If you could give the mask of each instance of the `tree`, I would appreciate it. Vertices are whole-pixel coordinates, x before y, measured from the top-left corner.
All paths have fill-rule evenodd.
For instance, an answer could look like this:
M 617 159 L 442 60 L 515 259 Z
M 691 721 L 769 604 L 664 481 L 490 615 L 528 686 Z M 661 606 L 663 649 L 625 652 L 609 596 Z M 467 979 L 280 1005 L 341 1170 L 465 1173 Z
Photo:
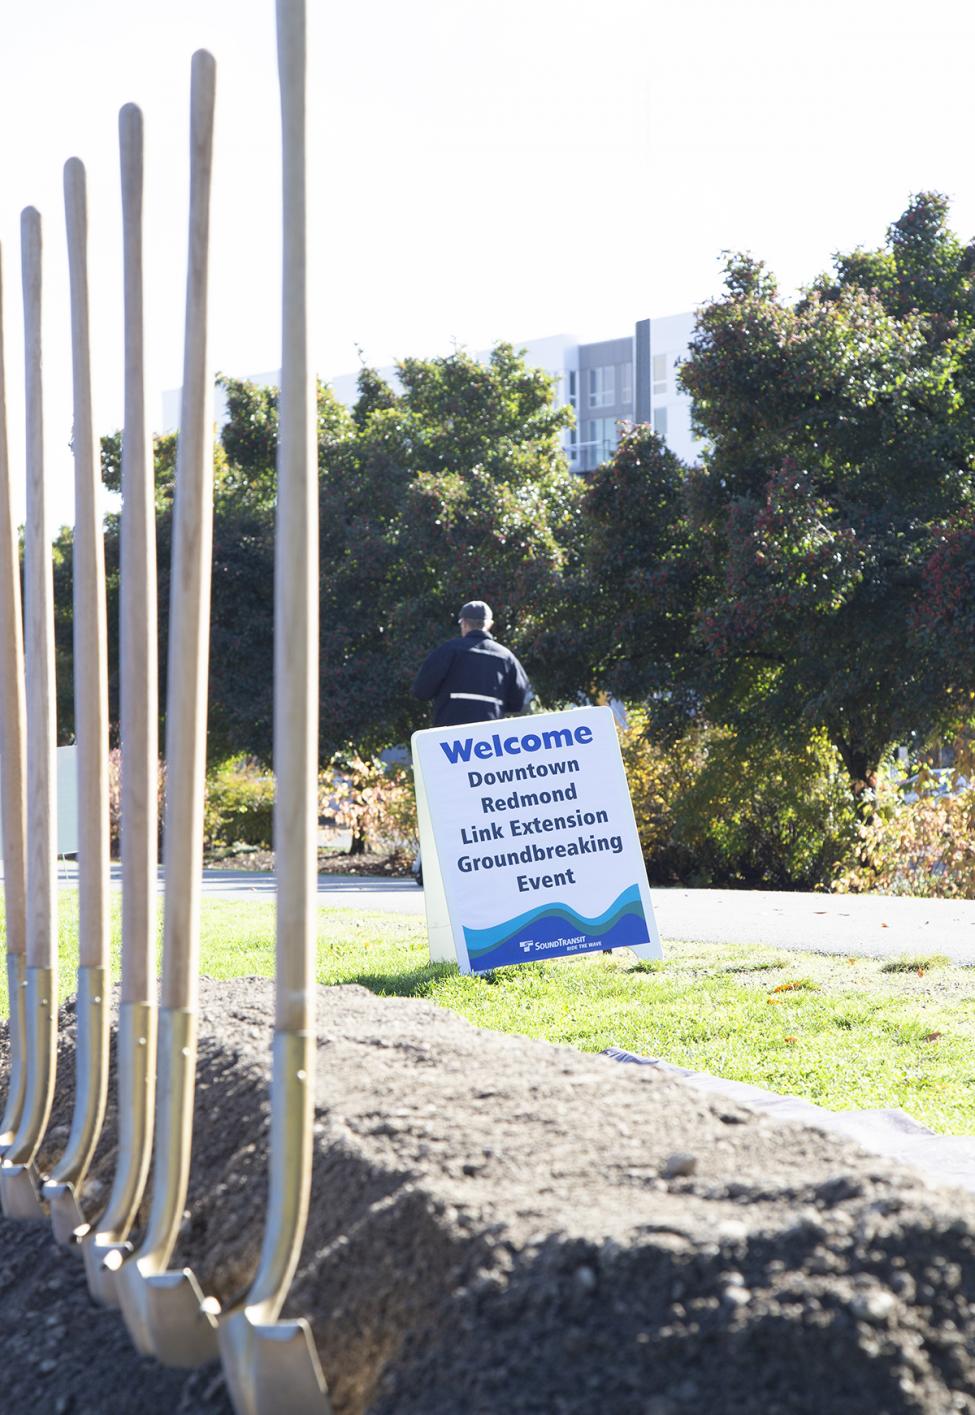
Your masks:
M 613 457 L 586 479 L 581 503 L 575 556 L 562 581 L 562 610 L 545 637 L 546 652 L 560 673 L 555 696 L 570 699 L 582 691 L 590 697 L 606 692 L 626 701 L 656 699 L 655 723 L 662 725 L 664 704 L 680 730 L 686 725 L 688 709 L 678 709 L 675 694 L 684 678 L 678 667 L 689 651 L 702 572 L 699 544 L 687 515 L 687 469 L 647 425 L 625 430 Z
M 222 430 L 215 474 L 214 523 L 208 730 L 208 753 L 211 761 L 242 752 L 270 763 L 273 752 L 274 594 L 276 469 L 278 417 L 278 389 L 221 377 L 229 414 Z M 320 465 L 353 433 L 350 415 L 325 386 L 317 386 L 317 442 Z
M 62 527 L 53 545 L 53 571 L 58 743 L 64 745 L 75 741 L 73 663 L 73 532 L 71 527 Z M 172 507 L 175 482 L 176 434 L 157 435 L 153 444 L 155 484 L 157 560 L 160 635 L 159 650 L 160 694 L 165 693 Z M 120 595 L 120 513 L 110 512 L 103 523 L 106 585 L 109 690 L 108 697 L 110 731 L 114 745 L 118 743 L 120 715 L 119 685 Z M 117 495 L 121 490 L 121 431 L 101 437 L 101 471 L 104 487 Z
M 402 391 L 396 392 L 369 368 L 360 375 L 358 400 L 350 416 L 325 389 L 319 393 L 319 456 L 321 583 L 321 756 L 345 749 L 373 752 L 402 741 L 428 720 L 425 708 L 410 697 L 410 681 L 433 642 L 453 634 L 457 607 L 475 594 L 492 602 L 499 626 L 528 657 L 554 598 L 574 526 L 580 491 L 566 467 L 559 436 L 568 414 L 554 405 L 551 382 L 506 345 L 499 345 L 486 366 L 463 353 L 432 360 L 407 360 L 398 368 Z M 211 737 L 215 748 L 269 755 L 272 630 L 273 491 L 277 433 L 277 391 L 224 379 L 229 415 L 221 436 L 226 463 L 218 492 L 214 557 L 214 665 L 211 670 Z M 546 682 L 543 662 L 534 676 Z
M 577 519 L 581 489 L 568 471 L 559 438 L 568 414 L 555 406 L 550 377 L 528 367 L 511 346 L 501 344 L 485 366 L 462 352 L 434 360 L 407 360 L 398 368 L 402 391 L 394 394 L 372 371 L 364 371 L 353 417 L 357 433 L 324 457 L 321 480 L 322 622 L 321 730 L 323 756 L 351 742 L 368 751 L 406 740 L 412 730 L 429 722 L 428 709 L 410 697 L 410 683 L 423 657 L 438 640 L 454 635 L 458 606 L 476 595 L 492 604 L 500 634 L 523 656 L 538 689 L 546 692 L 547 660 L 534 651 L 554 610 Z
M 929 648 L 937 649 L 944 664 L 945 678 L 961 717 L 968 717 L 975 694 L 975 518 L 970 507 L 964 507 L 953 520 L 935 532 L 936 546 L 924 567 L 921 598 L 916 611 L 915 631 Z
M 975 489 L 975 246 L 963 246 L 947 227 L 947 202 L 936 194 L 921 194 L 889 229 L 884 249 L 835 257 L 835 267 L 791 302 L 780 298 L 773 278 L 761 263 L 742 255 L 727 260 L 725 296 L 703 307 L 681 381 L 695 399 L 695 431 L 709 443 L 703 467 L 683 474 L 662 467 L 660 529 L 641 533 L 639 519 L 605 510 L 616 480 L 638 477 L 632 440 L 623 442 L 612 467 L 596 474 L 587 497 L 587 514 L 604 528 L 593 549 L 605 565 L 618 565 L 636 592 L 635 616 L 614 659 L 603 654 L 608 679 L 654 697 L 659 710 L 701 716 L 732 727 L 742 739 L 800 742 L 825 727 L 858 791 L 870 783 L 889 745 L 951 728 L 960 712 L 959 667 L 929 627 L 948 615 L 932 593 L 933 578 L 946 553 L 946 526 L 972 525 Z M 641 612 L 638 560 L 647 555 Z

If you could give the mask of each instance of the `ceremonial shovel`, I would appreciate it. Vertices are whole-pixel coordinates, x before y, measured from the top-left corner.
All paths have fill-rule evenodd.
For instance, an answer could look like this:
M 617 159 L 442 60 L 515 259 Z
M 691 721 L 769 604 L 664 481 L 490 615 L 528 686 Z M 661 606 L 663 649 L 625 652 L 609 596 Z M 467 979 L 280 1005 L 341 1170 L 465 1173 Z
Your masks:
M 106 1211 L 95 1224 L 78 1228 L 89 1287 L 96 1300 L 116 1306 L 115 1274 L 105 1262 L 110 1253 L 131 1253 L 129 1238 L 144 1192 L 151 1158 L 156 1054 L 156 1018 L 154 967 L 158 810 L 158 702 L 155 511 L 151 449 L 146 426 L 142 249 L 143 133 L 141 110 L 129 103 L 119 113 L 122 191 L 125 334 L 125 403 L 122 460 L 120 663 L 122 770 L 122 975 L 117 1044 L 118 1158 Z
M 45 1132 L 54 1095 L 57 1037 L 57 962 L 55 917 L 56 861 L 53 587 L 51 550 L 45 506 L 41 348 L 41 220 L 35 208 L 24 209 L 21 222 L 25 331 L 27 507 L 25 550 L 27 742 L 26 1087 L 19 1125 L 0 1166 L 0 1203 L 7 1218 L 42 1219 L 47 1215 L 38 1194 L 35 1161 Z
M 268 1214 L 259 1265 L 248 1294 L 219 1323 L 219 1342 L 225 1375 L 237 1415 L 328 1415 L 330 1404 L 311 1331 L 305 1319 L 277 1322 L 297 1263 L 306 1226 L 311 1180 L 315 1047 L 313 1008 L 317 842 L 318 547 L 316 425 L 314 390 L 308 360 L 306 268 L 305 0 L 277 0 L 278 59 L 282 109 L 284 205 L 283 343 L 279 427 L 275 594 L 275 840 L 277 892 L 275 1032 L 272 1063 Z
M 107 645 L 104 555 L 97 491 L 100 480 L 92 417 L 85 169 L 76 157 L 64 164 L 64 189 L 69 261 L 74 405 L 73 438 L 76 516 L 73 546 L 74 675 L 79 807 L 79 965 L 77 978 L 76 1087 L 72 1123 L 65 1152 L 42 1188 L 49 1205 L 55 1239 L 66 1246 L 84 1219 L 79 1203 L 80 1192 L 104 1122 L 108 1080 L 109 876 Z
M 167 704 L 167 798 L 166 805 L 164 946 L 152 1197 L 147 1229 L 140 1248 L 124 1262 L 117 1248 L 104 1261 L 117 1269 L 116 1285 L 123 1316 L 136 1347 L 171 1366 L 196 1366 L 217 1356 L 214 1300 L 204 1299 L 195 1275 L 188 1269 L 168 1271 L 183 1217 L 189 1179 L 196 1063 L 200 887 L 212 532 L 212 429 L 207 413 L 210 392 L 206 342 L 207 269 L 215 71 L 212 55 L 198 50 L 192 62 L 190 220 L 184 367 L 175 494 Z
M 26 1075 L 25 992 L 26 830 L 26 791 L 24 665 L 19 555 L 13 513 L 7 438 L 3 322 L 2 272 L 0 268 L 0 812 L 4 882 L 9 1014 L 10 1071 L 3 1118 L 0 1122 L 0 1155 L 14 1139 L 22 1114 Z

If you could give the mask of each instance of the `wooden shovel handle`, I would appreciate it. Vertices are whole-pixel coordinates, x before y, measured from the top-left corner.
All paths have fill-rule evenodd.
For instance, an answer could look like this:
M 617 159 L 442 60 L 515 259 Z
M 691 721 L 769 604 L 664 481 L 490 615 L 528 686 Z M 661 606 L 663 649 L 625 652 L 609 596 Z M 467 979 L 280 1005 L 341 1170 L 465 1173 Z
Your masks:
M 3 316 L 2 265 L 0 261 L 0 812 L 5 902 L 5 918 L 8 955 L 21 955 L 25 952 L 26 866 L 26 771 L 24 657 L 19 553 L 13 509 L 7 436 Z
M 30 206 L 22 211 L 21 226 L 25 342 L 27 517 L 25 546 L 27 761 L 27 967 L 53 969 L 56 961 L 55 897 L 56 883 L 56 823 L 55 694 L 52 551 L 47 519 L 44 462 L 41 309 L 42 277 L 42 242 L 40 213 Z
M 279 424 L 275 591 L 275 747 L 276 800 L 274 828 L 277 880 L 276 1023 L 279 1030 L 306 1031 L 311 1023 L 311 988 L 314 977 L 317 838 L 318 685 L 318 511 L 315 389 L 309 363 L 307 317 L 307 260 L 305 98 L 306 91 L 305 0 L 278 0 L 277 13 L 283 159 L 283 278 L 282 363 Z
M 154 481 L 152 451 L 147 429 L 145 380 L 143 278 L 143 116 L 136 104 L 126 104 L 119 112 L 119 129 L 123 230 L 124 314 L 124 420 L 121 473 L 123 499 L 121 518 L 120 676 L 122 764 L 121 802 L 123 899 L 122 906 L 122 1003 L 147 1003 L 153 1000 L 158 848 L 158 650 Z
M 69 158 L 64 167 L 64 192 L 69 270 L 73 383 L 73 447 L 75 474 L 75 526 L 73 542 L 74 646 L 74 684 L 78 777 L 79 873 L 79 963 L 81 967 L 109 967 L 109 867 L 107 626 L 103 537 L 98 499 L 100 471 L 93 427 L 87 253 L 88 224 L 85 168 L 78 158 Z
M 183 379 L 176 474 L 167 697 L 167 791 L 165 845 L 166 879 L 162 1003 L 165 1008 L 196 1010 L 198 989 L 199 900 L 202 859 L 202 818 L 205 763 L 209 616 L 212 546 L 212 453 L 211 394 L 207 344 L 208 249 L 215 80 L 214 58 L 204 50 L 195 52 L 192 63 L 191 99 L 189 239 Z

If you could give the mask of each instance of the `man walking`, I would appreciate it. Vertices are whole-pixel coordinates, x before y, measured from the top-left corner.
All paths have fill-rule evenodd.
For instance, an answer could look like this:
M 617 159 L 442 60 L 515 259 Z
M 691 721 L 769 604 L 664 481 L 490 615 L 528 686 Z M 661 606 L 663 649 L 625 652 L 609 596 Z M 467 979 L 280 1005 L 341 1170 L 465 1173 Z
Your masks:
M 491 636 L 492 611 L 484 601 L 474 600 L 464 604 L 459 615 L 460 636 L 441 644 L 428 655 L 414 681 L 413 692 L 419 699 L 433 699 L 433 725 L 437 727 L 498 719 L 523 710 L 531 695 L 528 678 L 516 656 Z M 422 864 L 418 853 L 412 868 L 417 884 L 423 884 Z
M 491 636 L 492 611 L 484 601 L 475 600 L 464 604 L 459 615 L 460 636 L 441 644 L 429 654 L 417 674 L 412 691 L 417 698 L 433 700 L 433 726 L 441 727 L 497 719 L 523 710 L 531 694 L 528 678 L 515 655 Z

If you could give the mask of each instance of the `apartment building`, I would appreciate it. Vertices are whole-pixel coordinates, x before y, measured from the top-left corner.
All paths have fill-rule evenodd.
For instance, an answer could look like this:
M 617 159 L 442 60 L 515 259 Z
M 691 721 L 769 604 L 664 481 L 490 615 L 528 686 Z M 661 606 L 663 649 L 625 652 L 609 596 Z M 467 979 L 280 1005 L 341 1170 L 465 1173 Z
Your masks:
M 690 312 L 667 317 L 637 321 L 631 334 L 602 341 L 583 343 L 566 334 L 516 342 L 530 366 L 545 369 L 555 381 L 558 404 L 573 407 L 576 425 L 565 433 L 564 442 L 571 468 L 579 473 L 592 470 L 610 457 L 618 444 L 620 423 L 650 423 L 676 454 L 689 463 L 699 459 L 700 447 L 691 430 L 691 400 L 676 383 L 680 362 L 687 356 L 695 316 Z M 349 406 L 356 400 L 356 374 L 347 373 L 328 380 L 338 398 Z M 395 387 L 398 383 L 395 367 L 379 371 Z M 490 351 L 481 351 L 476 357 L 486 362 Z

